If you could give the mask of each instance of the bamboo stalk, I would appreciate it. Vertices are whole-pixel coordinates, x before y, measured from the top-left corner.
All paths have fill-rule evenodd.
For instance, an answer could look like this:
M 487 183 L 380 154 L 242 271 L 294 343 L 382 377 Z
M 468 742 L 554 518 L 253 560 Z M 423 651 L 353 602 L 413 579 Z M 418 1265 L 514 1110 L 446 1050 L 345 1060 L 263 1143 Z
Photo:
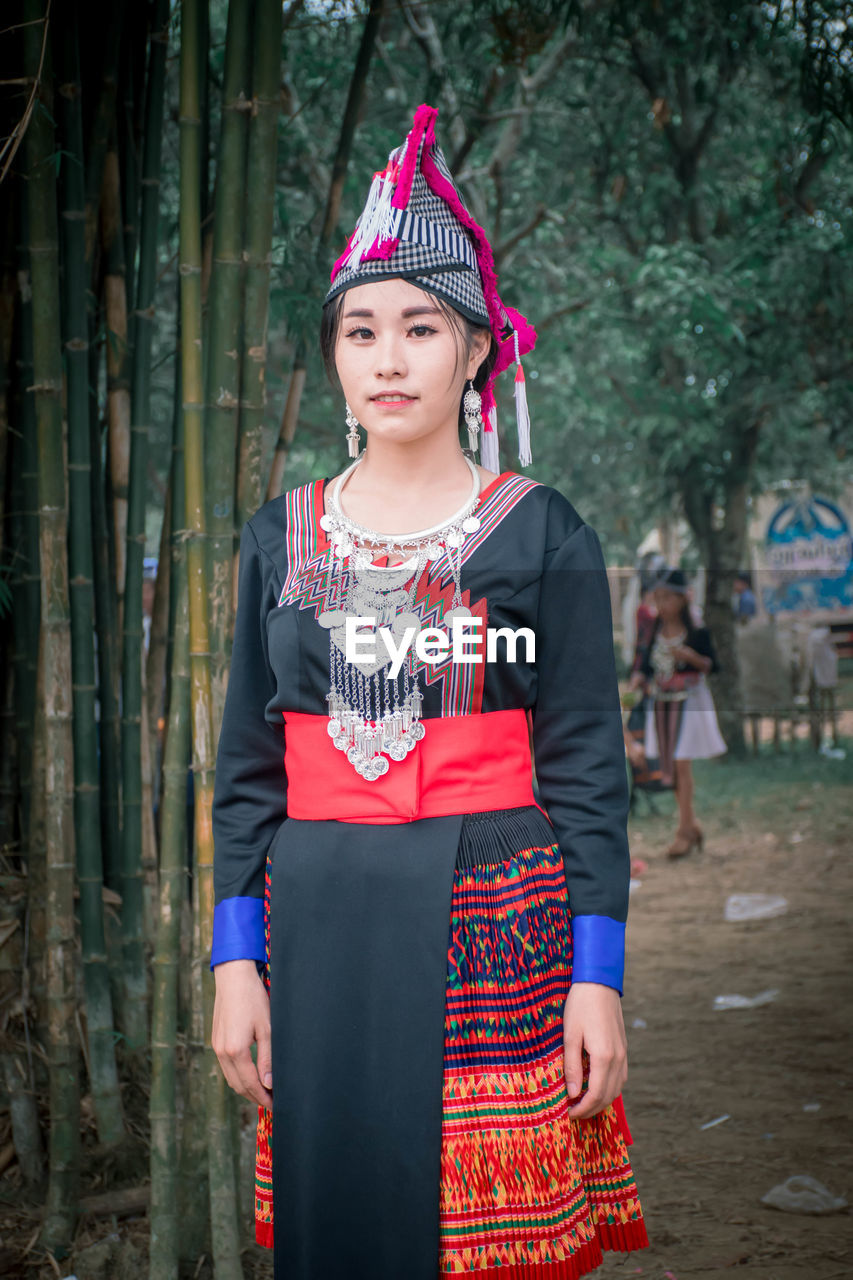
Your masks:
M 203 989 L 207 966 L 193 962 L 200 950 L 198 877 L 192 874 L 191 892 L 182 896 L 180 907 L 180 932 L 178 952 L 178 985 L 179 1033 L 185 1046 L 185 1064 L 179 1083 L 181 1116 L 176 1208 L 181 1226 L 179 1252 L 182 1263 L 193 1262 L 208 1247 L 209 1193 L 205 1088 L 204 1084 L 207 1067 Z M 174 439 L 180 443 L 174 450 L 174 488 L 184 510 L 184 459 L 180 340 L 179 335 L 176 367 L 174 411 L 175 418 Z M 185 550 L 186 520 L 183 513 L 180 517 L 180 529 L 174 527 L 171 552 L 174 563 L 180 553 L 184 567 L 183 574 L 175 570 L 171 576 L 171 618 L 176 619 L 178 612 L 177 590 L 187 577 Z M 186 770 L 182 781 L 185 810 L 189 810 Z M 184 854 L 192 861 L 193 832 L 187 830 L 189 849 Z M 173 648 L 175 639 L 174 625 L 171 631 Z
M 31 1193 L 36 1191 L 43 1179 L 44 1161 L 43 1141 L 38 1118 L 35 1091 L 30 1085 L 26 1073 L 21 1074 L 22 1060 L 18 1055 L 9 1050 L 2 1054 L 2 1078 L 5 1091 L 9 1099 L 9 1111 L 14 1150 L 26 1187 Z
M 85 151 L 86 161 L 85 187 L 86 229 L 85 261 L 90 262 L 94 251 L 98 219 L 98 206 L 101 195 L 104 171 L 110 140 L 114 127 L 121 41 L 126 6 L 111 3 L 107 8 L 107 33 L 105 42 L 100 89 L 91 122 L 90 133 Z
M 0 848 L 13 849 L 17 843 L 16 821 L 18 760 L 15 740 L 14 637 L 13 626 L 4 620 L 0 642 L 3 652 L 3 661 L 0 665 Z
M 38 90 L 39 103 L 31 118 L 25 141 L 29 193 L 28 226 L 33 294 L 33 394 L 38 434 L 42 631 L 44 650 L 44 714 L 47 760 L 44 797 L 47 863 L 47 940 L 48 1052 L 50 1108 L 49 1181 L 40 1241 L 53 1252 L 70 1248 L 76 1218 L 79 1171 L 79 1099 L 75 967 L 73 778 L 74 768 L 71 723 L 71 656 L 62 406 L 62 357 L 59 324 L 60 304 L 52 81 L 49 45 Z M 25 0 L 23 36 L 26 72 L 33 83 L 37 80 L 46 12 L 39 0 Z
M 72 12 L 57 40 L 59 86 L 58 118 L 65 161 L 61 173 L 61 231 L 64 287 L 62 292 L 69 445 L 69 549 L 74 770 L 74 817 L 80 909 L 80 933 L 86 1004 L 90 1081 L 99 1137 L 104 1146 L 116 1146 L 124 1139 L 124 1124 L 115 1055 L 115 1038 L 105 940 L 102 888 L 103 884 L 95 683 L 93 569 L 91 501 L 89 370 L 82 111 L 77 39 L 77 13 Z
M 161 760 L 161 723 L 164 716 L 167 678 L 167 658 L 169 638 L 172 565 L 170 552 L 172 532 L 172 510 L 174 502 L 173 483 L 170 475 L 165 498 L 158 555 L 157 569 L 145 669 L 145 693 L 147 708 L 148 741 L 154 805 L 159 804 L 160 790 L 159 776 Z
M 0 555 L 4 552 L 7 532 L 5 517 L 7 491 L 7 472 L 11 454 L 9 434 L 9 400 L 11 393 L 12 354 L 16 295 L 15 285 L 14 236 L 14 205 L 9 192 L 0 191 L 0 234 L 2 238 L 2 261 L 0 265 Z
M 213 236 L 213 260 L 209 291 L 205 348 L 207 363 L 205 417 L 205 493 L 210 593 L 210 630 L 214 736 L 218 734 L 227 682 L 233 615 L 234 515 L 234 462 L 237 446 L 240 393 L 240 360 L 243 278 L 243 232 L 246 177 L 246 148 L 250 102 L 250 61 L 251 7 L 247 0 L 230 0 L 226 35 L 221 130 L 218 153 Z
M 15 612 L 18 660 L 16 674 L 17 728 L 20 767 L 22 840 L 25 848 L 29 848 L 30 839 L 33 787 L 33 735 L 36 716 L 37 664 L 41 603 L 39 544 L 37 431 L 34 398 L 27 390 L 34 385 L 33 358 L 32 288 L 28 250 L 24 249 L 18 276 L 20 316 L 19 419 L 20 505 Z M 23 183 L 22 196 L 22 224 L 25 235 L 27 226 L 28 193 Z
M 176 412 L 170 485 L 172 516 L 169 529 L 173 576 L 176 583 L 176 607 L 172 617 L 170 698 L 165 742 L 161 817 L 159 918 L 153 963 L 150 1115 L 151 1235 L 149 1273 L 152 1280 L 177 1280 L 180 1251 L 180 1220 L 178 1210 L 177 1078 L 176 1067 L 178 1024 L 177 1020 L 182 908 L 186 897 L 187 871 L 186 861 L 187 773 L 190 756 L 190 698 L 188 594 L 185 544 L 183 438 L 181 415 Z
M 213 851 L 212 828 L 213 769 L 212 706 L 207 608 L 203 440 L 204 403 L 201 310 L 201 239 L 199 189 L 200 147 L 198 28 L 200 0 L 184 0 L 181 16 L 180 109 L 180 251 L 182 362 L 186 516 L 188 530 L 187 557 L 195 815 L 195 868 L 199 899 L 198 926 L 205 1009 L 205 1092 L 207 1107 L 208 1145 L 212 1245 L 216 1275 L 223 1280 L 242 1280 L 234 1150 L 225 1080 L 210 1046 L 214 990 L 212 975 L 204 962 L 212 945 L 213 899 Z
M 27 1009 L 28 999 L 32 999 L 36 1012 L 34 1030 L 42 1044 L 49 1042 L 50 997 L 48 987 L 49 970 L 47 957 L 49 946 L 47 822 L 46 805 L 42 802 L 46 792 L 47 758 L 47 725 L 43 710 L 45 703 L 45 677 L 44 666 L 45 630 L 40 626 L 36 639 L 35 719 L 32 732 L 32 806 L 26 844 L 27 855 L 28 925 L 22 997 L 22 1008 Z M 31 1083 L 35 1088 L 35 1064 L 30 1060 Z
M 304 340 L 299 339 L 295 349 L 292 371 L 278 439 L 276 444 L 271 466 L 266 496 L 268 500 L 280 495 L 287 459 L 295 434 L 306 377 L 306 357 Z
M 140 207 L 146 73 L 146 54 L 149 48 L 149 21 L 152 17 L 150 4 L 131 6 L 125 16 L 120 63 L 120 88 L 117 127 L 121 173 L 124 252 L 127 288 L 128 343 L 131 353 L 135 345 L 135 311 Z
M 143 640 L 142 595 L 150 395 L 151 353 L 154 330 L 161 149 L 169 8 L 169 0 L 156 0 L 150 46 L 146 96 L 138 284 L 136 297 L 131 406 L 131 445 L 129 477 L 122 666 L 122 923 L 125 999 L 122 1009 L 122 1025 L 129 1047 L 140 1049 L 147 1040 L 147 990 L 144 939 L 142 775 L 142 712 Z
M 121 845 L 119 803 L 121 736 L 119 705 L 118 641 L 119 637 L 113 574 L 110 562 L 109 549 L 112 541 L 107 522 L 107 504 L 104 483 L 101 434 L 96 414 L 90 414 L 90 447 L 95 623 L 98 640 L 98 698 L 100 706 L 100 787 L 102 820 L 104 879 L 106 884 L 118 893 L 121 888 Z M 97 379 L 93 376 L 92 384 L 97 386 Z
M 236 525 L 238 529 L 252 516 L 262 500 L 265 463 L 263 424 L 266 399 L 265 387 L 272 235 L 275 204 L 275 184 L 277 149 L 277 129 L 281 74 L 282 11 L 279 0 L 256 0 L 253 46 L 252 115 L 249 126 L 246 189 L 252 193 L 247 205 L 245 233 L 246 275 L 241 370 L 241 407 L 239 435 Z
M 117 615 L 121 626 L 124 585 L 126 570 L 125 547 L 127 532 L 128 478 L 130 459 L 130 357 L 128 340 L 127 286 L 122 219 L 119 157 L 114 145 L 108 150 L 105 161 L 101 200 L 101 235 L 105 265 L 104 280 L 104 302 L 106 335 L 107 403 L 110 472 L 114 527 L 114 550 L 116 570 Z

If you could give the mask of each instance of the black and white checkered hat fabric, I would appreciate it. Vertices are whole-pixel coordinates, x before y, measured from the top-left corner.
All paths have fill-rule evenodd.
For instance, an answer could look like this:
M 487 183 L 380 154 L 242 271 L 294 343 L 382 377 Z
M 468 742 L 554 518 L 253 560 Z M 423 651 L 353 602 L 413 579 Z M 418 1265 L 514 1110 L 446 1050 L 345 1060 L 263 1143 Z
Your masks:
M 421 170 L 421 156 L 419 152 L 408 207 L 394 212 L 394 234 L 400 241 L 390 258 L 350 261 L 341 266 L 326 297 L 325 303 L 355 284 L 401 277 L 448 301 L 459 312 L 474 322 L 489 327 L 490 321 L 474 247 L 467 233 L 448 204 L 430 188 Z M 432 158 L 442 176 L 452 185 L 453 181 L 439 145 L 433 144 Z

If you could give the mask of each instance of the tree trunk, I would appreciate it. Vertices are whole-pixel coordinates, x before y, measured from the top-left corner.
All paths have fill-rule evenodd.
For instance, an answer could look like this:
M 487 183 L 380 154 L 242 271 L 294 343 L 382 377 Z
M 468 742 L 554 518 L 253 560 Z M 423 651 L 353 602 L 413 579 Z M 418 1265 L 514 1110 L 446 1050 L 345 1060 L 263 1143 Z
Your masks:
M 28 180 L 28 234 L 33 292 L 33 387 L 39 458 L 39 515 L 41 572 L 41 626 L 43 641 L 45 746 L 49 766 L 45 772 L 46 888 L 49 1101 L 50 1109 L 49 1185 L 39 1242 L 54 1253 L 68 1250 L 73 1237 L 79 1186 L 79 1074 L 76 1025 L 73 784 L 74 768 L 71 721 L 71 655 L 62 405 L 62 357 L 59 324 L 59 272 L 51 59 L 47 43 L 37 109 L 33 113 L 25 139 Z M 26 74 L 32 85 L 38 81 L 46 14 L 40 0 L 25 0 L 24 50 Z
M 134 335 L 128 517 L 122 665 L 122 925 L 125 997 L 122 1024 L 130 1049 L 140 1049 L 147 1042 L 147 992 L 144 929 L 142 783 L 142 695 L 143 653 L 142 595 L 150 395 L 151 353 L 155 316 L 161 147 L 169 10 L 169 0 L 156 0 L 150 46 L 146 96 L 139 263 Z
M 205 1014 L 205 1086 L 212 1241 L 215 1270 L 220 1280 L 242 1280 L 235 1161 L 225 1080 L 210 1046 L 214 985 L 208 966 L 212 939 L 213 901 L 213 849 L 211 816 L 213 792 L 213 752 L 209 642 L 207 616 L 208 594 L 206 566 L 203 439 L 204 414 L 201 291 L 199 60 L 199 0 L 184 0 L 181 15 L 180 103 L 180 218 L 181 342 L 184 419 L 186 516 L 188 530 L 187 555 L 195 813 L 195 867 L 198 891 L 198 952 L 193 961 L 202 967 Z
M 741 566 L 747 531 L 747 477 L 754 449 L 753 443 L 750 457 L 741 459 L 747 468 L 728 475 L 725 493 L 725 520 L 722 529 L 716 527 L 713 518 L 713 499 L 701 492 L 699 485 L 692 485 L 688 474 L 681 494 L 683 507 L 707 571 L 706 583 L 705 620 L 712 635 L 721 671 L 708 678 L 721 730 L 731 758 L 741 758 L 747 753 L 743 725 L 743 709 L 735 634 L 735 618 L 730 604 L 735 574 Z
M 245 236 L 246 278 L 241 369 L 241 403 L 237 492 L 236 528 L 240 529 L 261 504 L 265 466 L 263 431 L 270 274 L 270 259 L 275 201 L 278 114 L 281 74 L 282 11 L 279 0 L 256 0 L 252 87 L 252 114 L 249 131 L 246 189 L 252 196 L 247 202 Z
M 234 461 L 236 456 L 240 395 L 240 362 L 243 279 L 243 232 L 246 179 L 246 149 L 248 113 L 251 109 L 249 85 L 249 51 L 251 31 L 251 8 L 247 0 L 230 0 L 226 38 L 222 112 L 215 195 L 212 268 L 208 300 L 206 346 L 207 367 L 205 421 L 205 489 L 210 599 L 209 607 L 214 736 L 218 734 L 226 688 L 233 622 L 234 508 Z
M 66 159 L 62 169 L 63 318 L 66 374 L 69 454 L 69 548 L 74 768 L 74 818 L 80 910 L 80 929 L 86 1005 L 90 1081 L 99 1138 L 104 1146 L 118 1146 L 125 1134 L 115 1054 L 115 1038 L 105 939 L 95 683 L 93 568 L 91 508 L 90 420 L 85 207 L 81 94 L 77 41 L 78 14 L 73 11 L 57 32 L 58 112 L 61 142 Z

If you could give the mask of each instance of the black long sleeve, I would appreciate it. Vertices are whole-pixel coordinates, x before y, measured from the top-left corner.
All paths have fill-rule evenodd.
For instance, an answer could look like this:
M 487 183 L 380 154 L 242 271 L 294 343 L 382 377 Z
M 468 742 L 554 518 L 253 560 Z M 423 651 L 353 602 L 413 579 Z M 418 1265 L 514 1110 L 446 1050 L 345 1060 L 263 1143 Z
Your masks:
M 263 906 L 266 855 L 276 831 L 286 815 L 286 780 L 284 768 L 284 728 L 281 716 L 267 710 L 277 691 L 267 648 L 266 618 L 270 608 L 275 606 L 275 567 L 260 547 L 249 521 L 241 534 L 238 597 L 230 672 L 218 747 L 212 818 L 214 841 L 214 923 L 211 965 L 238 958 L 264 959 Z
M 600 981 L 621 990 L 624 962 L 624 928 L 628 909 L 630 862 L 627 834 L 628 791 L 622 723 L 613 641 L 611 604 L 605 563 L 598 536 L 590 526 L 582 522 L 570 530 L 558 545 L 547 551 L 541 583 L 536 640 L 537 695 L 533 718 L 535 768 L 541 799 L 558 836 L 563 857 L 573 919 L 574 947 L 574 981 Z M 580 518 L 566 500 L 558 514 L 564 525 Z

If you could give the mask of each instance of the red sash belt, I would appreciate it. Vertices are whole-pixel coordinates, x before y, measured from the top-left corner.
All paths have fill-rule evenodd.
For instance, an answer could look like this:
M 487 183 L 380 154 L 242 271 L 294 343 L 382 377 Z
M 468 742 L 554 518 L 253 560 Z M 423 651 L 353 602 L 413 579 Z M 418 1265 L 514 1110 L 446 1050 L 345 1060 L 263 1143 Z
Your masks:
M 520 709 L 424 720 L 425 736 L 402 762 L 391 762 L 388 772 L 373 782 L 362 779 L 328 735 L 326 715 L 284 712 L 288 815 L 301 820 L 329 819 L 384 824 L 400 823 L 422 818 L 492 810 L 534 804 L 527 712 Z

